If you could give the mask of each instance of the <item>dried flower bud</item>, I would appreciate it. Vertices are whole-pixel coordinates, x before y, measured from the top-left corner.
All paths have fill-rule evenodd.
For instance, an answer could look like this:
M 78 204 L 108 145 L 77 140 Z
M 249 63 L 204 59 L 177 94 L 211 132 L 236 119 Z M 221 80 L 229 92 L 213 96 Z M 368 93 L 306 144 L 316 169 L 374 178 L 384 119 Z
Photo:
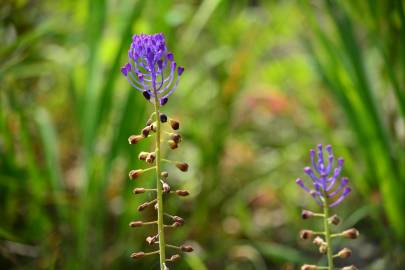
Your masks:
M 146 123 L 146 126 L 150 126 L 153 122 L 154 121 L 150 118 L 149 118 Z
M 310 230 L 301 230 L 300 233 L 300 238 L 305 240 L 308 239 L 312 239 L 314 236 L 314 232 Z
M 169 193 L 171 190 L 171 188 L 168 183 L 164 182 L 162 184 L 163 192 L 165 193 Z
M 174 150 L 174 149 L 178 148 L 178 144 L 173 140 L 168 140 L 168 144 L 170 148 L 170 149 Z
M 306 264 L 302 266 L 301 269 L 302 270 L 317 270 L 317 266 L 315 265 L 310 265 Z
M 149 153 L 147 152 L 140 152 L 138 156 L 138 159 L 141 160 L 145 161 Z
M 341 270 L 358 270 L 358 268 L 353 265 L 349 266 L 347 266 L 342 268 Z
M 140 194 L 145 192 L 145 188 L 135 188 L 133 191 L 134 194 Z
M 165 265 L 167 264 L 163 264 L 164 268 L 163 270 L 171 270 Z
M 141 258 L 145 256 L 145 253 L 143 252 L 135 252 L 137 253 L 132 253 L 131 256 L 131 258 L 136 259 Z
M 302 210 L 301 215 L 302 219 L 306 219 L 310 218 L 314 216 L 314 212 L 307 210 Z
M 152 152 L 148 154 L 145 160 L 147 163 L 152 164 L 153 164 L 156 158 L 156 153 L 154 152 Z
M 180 170 L 184 172 L 188 171 L 188 167 L 189 167 L 187 163 L 183 162 L 177 162 L 176 165 L 176 167 Z
M 162 180 L 166 180 L 168 177 L 168 172 L 167 171 L 163 171 L 162 173 L 161 171 L 161 176 Z
M 155 122 L 151 124 L 150 127 L 153 132 L 156 132 L 157 130 L 157 126 L 156 122 Z
M 176 222 L 182 224 L 184 224 L 184 219 L 178 216 L 173 216 L 172 219 Z
M 151 245 L 157 242 L 158 238 L 158 235 L 154 235 L 156 236 L 149 236 L 146 238 L 146 242 L 150 245 Z
M 189 192 L 185 190 L 176 190 L 176 194 L 179 196 L 188 196 L 189 194 Z
M 146 208 L 150 206 L 150 202 L 147 202 L 142 204 L 138 207 L 138 211 L 142 211 L 146 209 Z
M 133 221 L 129 223 L 129 226 L 132 227 L 140 227 L 144 224 L 143 223 L 142 221 Z
M 174 254 L 176 255 L 171 256 L 169 260 L 169 261 L 173 262 L 177 261 L 182 257 L 178 254 Z
M 353 228 L 349 229 L 343 232 L 342 233 L 343 236 L 350 239 L 354 239 L 358 238 L 359 234 L 359 231 L 357 229 Z
M 319 252 L 322 254 L 326 254 L 328 249 L 328 245 L 325 243 L 324 243 L 320 245 L 319 248 Z
M 174 224 L 170 225 L 175 228 L 180 227 L 185 223 L 181 223 L 176 221 L 172 223 Z
M 129 144 L 136 144 L 144 138 L 143 136 L 139 135 L 131 135 L 128 139 Z
M 176 133 L 172 133 L 170 137 L 174 142 L 178 144 L 179 143 L 181 142 L 182 138 L 180 134 Z
M 338 252 L 338 256 L 341 258 L 347 258 L 351 256 L 352 252 L 351 250 L 347 248 L 344 248 Z
M 129 173 L 129 177 L 131 180 L 135 179 L 140 176 L 143 172 L 143 170 L 141 169 L 137 169 L 139 170 L 131 170 Z
M 164 114 L 160 114 L 160 121 L 163 123 L 167 122 L 168 119 L 166 115 Z
M 335 214 L 336 215 L 331 216 L 328 220 L 329 223 L 331 224 L 338 225 L 340 222 L 341 221 L 339 217 Z
M 149 126 L 145 126 L 147 127 L 143 128 L 141 132 L 143 137 L 145 138 L 148 137 L 149 134 L 151 130 L 151 127 Z
M 181 246 L 180 247 L 181 251 L 186 252 L 192 252 L 194 249 L 193 250 L 192 246 L 188 245 L 183 245 Z
M 169 123 L 173 130 L 178 130 L 180 125 L 179 122 L 173 119 L 171 119 L 170 118 Z
M 318 236 L 313 240 L 313 244 L 317 245 L 318 246 L 322 246 L 320 245 L 326 244 L 322 238 Z

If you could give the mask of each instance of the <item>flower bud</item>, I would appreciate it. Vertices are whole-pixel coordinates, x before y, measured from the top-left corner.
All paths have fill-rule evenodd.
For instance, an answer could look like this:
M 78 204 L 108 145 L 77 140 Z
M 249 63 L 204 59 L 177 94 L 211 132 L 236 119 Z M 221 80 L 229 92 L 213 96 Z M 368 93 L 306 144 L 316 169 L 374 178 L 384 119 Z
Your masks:
M 134 194 L 140 194 L 145 192 L 145 189 L 143 188 L 135 188 L 133 191 Z
M 145 161 L 149 153 L 147 152 L 140 152 L 138 156 L 138 159 L 141 160 Z
M 310 218 L 314 216 L 314 213 L 312 211 L 306 210 L 302 210 L 301 215 L 302 219 L 306 219 Z
M 322 254 L 326 254 L 328 249 L 328 245 L 325 243 L 324 243 L 320 245 L 319 248 L 319 252 Z
M 163 192 L 165 193 L 169 193 L 171 189 L 168 183 L 164 182 L 162 184 Z
M 160 121 L 163 123 L 167 122 L 168 119 L 166 115 L 164 114 L 160 114 Z
M 176 255 L 171 256 L 169 260 L 169 261 L 174 262 L 180 259 L 182 257 L 178 254 L 174 254 Z
M 150 118 L 149 118 L 146 123 L 146 126 L 150 126 L 153 122 L 154 121 Z
M 310 230 L 301 230 L 300 233 L 300 238 L 305 240 L 308 239 L 312 239 L 314 236 L 314 232 Z
M 184 223 L 181 223 L 176 221 L 174 222 L 173 223 L 171 226 L 177 228 L 177 227 L 181 227 Z
M 178 144 L 173 140 L 168 140 L 168 144 L 170 148 L 170 149 L 174 150 L 174 149 L 178 148 Z
M 171 119 L 170 118 L 169 123 L 173 130 L 178 130 L 180 125 L 179 122 L 173 119 Z
M 178 216 L 173 216 L 172 219 L 176 222 L 181 223 L 179 224 L 184 224 L 184 219 Z
M 318 246 L 322 246 L 320 245 L 326 244 L 322 238 L 318 236 L 313 240 L 313 244 L 317 245 Z
M 172 133 L 172 135 L 170 137 L 174 142 L 178 144 L 179 143 L 181 142 L 182 138 L 180 134 L 176 133 Z
M 151 245 L 155 243 L 156 243 L 157 239 L 158 239 L 158 235 L 154 235 L 156 236 L 149 236 L 146 238 L 146 242 L 150 245 Z
M 150 164 L 153 164 L 156 158 L 156 154 L 155 152 L 151 152 L 150 154 L 149 152 L 145 160 L 145 161 Z
M 144 203 L 139 206 L 138 207 L 138 211 L 142 211 L 146 209 L 146 208 L 150 206 L 150 204 L 151 203 L 147 202 L 145 203 Z
M 302 270 L 317 270 L 317 266 L 315 265 L 310 265 L 306 264 L 302 266 L 301 269 Z
M 143 128 L 141 132 L 143 137 L 145 138 L 148 137 L 149 134 L 151 130 L 151 127 L 149 126 L 145 126 L 147 127 Z
M 131 170 L 129 173 L 129 177 L 132 181 L 133 180 L 139 177 L 143 172 L 143 170 L 141 169 L 137 169 L 139 170 Z
M 188 245 L 184 245 L 180 246 L 181 251 L 186 252 L 192 252 L 193 250 L 192 246 Z
M 166 97 L 167 98 L 162 98 L 160 101 L 161 106 L 163 106 L 168 102 L 168 98 Z
M 335 215 L 331 216 L 328 220 L 329 223 L 334 225 L 338 225 L 339 224 L 341 220 L 340 221 L 339 215 L 338 217 L 335 213 Z
M 161 176 L 162 180 L 166 180 L 168 176 L 168 172 L 167 171 L 163 171 L 162 173 L 161 171 Z
M 351 250 L 347 248 L 344 248 L 338 252 L 338 256 L 341 258 L 347 258 L 351 256 L 352 252 Z
M 185 190 L 176 190 L 176 194 L 179 196 L 188 196 L 189 194 L 189 192 Z
M 135 252 L 137 253 L 132 253 L 131 256 L 131 258 L 136 259 L 141 258 L 145 256 L 145 253 L 143 252 Z
M 343 236 L 350 239 L 355 239 L 359 237 L 359 231 L 356 229 L 354 228 L 350 228 L 352 229 L 349 229 L 343 232 L 342 233 Z
M 341 270 L 358 270 L 358 268 L 353 265 L 349 266 L 347 266 L 342 268 Z
M 148 91 L 143 91 L 143 96 L 144 96 L 146 100 L 150 100 L 151 97 Z
M 131 135 L 128 139 L 129 144 L 136 144 L 144 138 L 143 136 L 139 135 Z
M 183 162 L 178 162 L 177 161 L 176 166 L 179 170 L 184 172 L 188 171 L 188 167 L 189 167 L 187 163 Z
M 140 227 L 144 224 L 143 223 L 142 221 L 133 221 L 129 223 L 129 226 L 132 227 Z
M 153 132 L 156 132 L 157 130 L 157 126 L 156 122 L 155 122 L 151 124 L 150 127 Z

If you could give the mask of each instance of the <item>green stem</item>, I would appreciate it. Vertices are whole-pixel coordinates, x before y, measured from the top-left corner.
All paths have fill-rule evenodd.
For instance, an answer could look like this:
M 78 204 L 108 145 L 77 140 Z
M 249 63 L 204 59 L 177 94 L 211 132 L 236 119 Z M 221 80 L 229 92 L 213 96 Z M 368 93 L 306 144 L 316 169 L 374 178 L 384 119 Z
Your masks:
M 160 267 L 161 270 L 164 270 L 165 266 L 164 267 L 165 261 L 165 248 L 166 244 L 165 243 L 164 226 L 163 213 L 162 186 L 160 182 L 161 166 L 161 142 L 160 144 L 161 130 L 160 116 L 159 107 L 159 102 L 156 91 L 154 94 L 155 98 L 155 102 L 154 106 L 155 110 L 157 127 L 156 134 L 156 186 L 157 194 L 158 210 L 157 208 L 158 216 L 158 223 L 159 245 Z
M 330 225 L 328 221 L 329 215 L 329 207 L 326 197 L 327 199 L 327 194 L 323 203 L 324 217 L 324 224 L 325 236 L 325 240 L 327 244 L 327 250 L 328 270 L 334 270 L 333 259 L 333 251 L 331 238 L 331 234 Z

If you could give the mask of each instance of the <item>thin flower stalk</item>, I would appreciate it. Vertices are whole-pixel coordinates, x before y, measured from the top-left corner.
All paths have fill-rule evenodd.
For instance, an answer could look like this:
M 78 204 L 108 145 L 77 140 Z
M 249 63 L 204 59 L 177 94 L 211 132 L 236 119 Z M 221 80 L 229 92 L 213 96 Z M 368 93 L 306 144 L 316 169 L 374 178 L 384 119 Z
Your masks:
M 167 263 L 173 263 L 181 257 L 178 253 L 166 258 L 167 247 L 183 252 L 190 252 L 194 249 L 186 244 L 179 247 L 166 243 L 166 237 L 165 228 L 176 228 L 183 225 L 184 220 L 177 216 L 168 215 L 164 213 L 163 197 L 173 194 L 183 197 L 189 195 L 189 191 L 183 190 L 172 191 L 168 181 L 168 173 L 162 169 L 162 161 L 172 163 L 180 170 L 184 172 L 188 170 L 188 164 L 184 162 L 172 161 L 162 157 L 162 139 L 165 134 L 168 138 L 168 148 L 177 149 L 181 141 L 181 135 L 177 133 L 181 123 L 169 117 L 161 111 L 167 103 L 169 96 L 174 92 L 184 71 L 183 67 L 177 66 L 172 53 L 167 51 L 164 34 L 147 35 L 142 34 L 133 36 L 133 41 L 128 52 L 129 62 L 122 67 L 121 71 L 133 88 L 141 92 L 146 100 L 153 105 L 154 109 L 141 133 L 130 136 L 128 140 L 130 144 L 136 144 L 143 140 L 154 136 L 155 146 L 153 152 L 140 152 L 138 158 L 148 164 L 150 168 L 132 170 L 129 174 L 130 179 L 134 180 L 149 171 L 155 171 L 156 177 L 156 188 L 150 189 L 138 187 L 133 190 L 133 194 L 142 194 L 146 192 L 152 192 L 156 194 L 156 199 L 142 204 L 138 207 L 139 212 L 154 205 L 157 215 L 157 220 L 148 222 L 138 221 L 132 221 L 129 227 L 140 227 L 146 225 L 157 225 L 157 235 L 146 237 L 146 241 L 149 245 L 158 244 L 158 250 L 147 252 L 135 252 L 130 257 L 137 259 L 145 256 L 159 254 L 160 270 L 169 270 Z M 171 218 L 172 224 L 165 224 L 164 216 Z M 171 128 L 171 133 L 163 129 L 165 124 Z
M 344 248 L 334 255 L 333 250 L 333 245 L 332 240 L 336 237 L 343 237 L 353 239 L 358 238 L 359 232 L 354 228 L 338 233 L 332 234 L 332 226 L 340 223 L 341 219 L 336 215 L 331 215 L 332 208 L 340 204 L 352 190 L 348 185 L 349 181 L 347 177 L 340 177 L 343 167 L 344 162 L 342 158 L 337 159 L 337 165 L 334 169 L 335 162 L 335 158 L 332 151 L 332 147 L 328 144 L 325 148 L 328 156 L 325 162 L 323 147 L 322 145 L 317 145 L 317 152 L 311 148 L 310 153 L 312 167 L 304 167 L 304 172 L 309 176 L 312 181 L 312 186 L 306 185 L 302 179 L 298 178 L 296 182 L 303 190 L 310 194 L 317 204 L 322 207 L 322 213 L 318 213 L 308 210 L 303 210 L 301 215 L 303 219 L 316 218 L 321 218 L 323 221 L 323 231 L 319 232 L 315 232 L 307 229 L 301 231 L 300 236 L 303 239 L 309 239 L 313 240 L 313 244 L 317 246 L 321 254 L 325 254 L 327 258 L 327 266 L 323 266 L 304 264 L 300 270 L 316 270 L 321 269 L 334 270 L 334 258 L 348 258 L 351 254 L 351 249 Z M 349 269 L 353 270 L 358 269 L 352 265 L 341 268 L 346 270 Z

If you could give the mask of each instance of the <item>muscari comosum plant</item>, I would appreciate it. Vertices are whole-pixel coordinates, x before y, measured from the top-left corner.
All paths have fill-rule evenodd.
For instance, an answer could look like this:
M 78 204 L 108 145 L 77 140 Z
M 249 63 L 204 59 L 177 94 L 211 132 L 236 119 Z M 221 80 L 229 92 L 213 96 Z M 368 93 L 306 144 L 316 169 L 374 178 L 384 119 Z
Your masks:
M 337 167 L 333 169 L 334 165 L 334 156 L 330 145 L 326 145 L 326 151 L 328 155 L 328 162 L 324 161 L 322 145 L 318 145 L 317 160 L 315 150 L 311 149 L 310 154 L 312 163 L 312 167 L 305 167 L 304 172 L 312 179 L 313 188 L 308 188 L 304 183 L 302 179 L 298 178 L 296 182 L 300 187 L 306 191 L 313 197 L 317 204 L 323 208 L 323 212 L 318 213 L 307 210 L 303 210 L 301 215 L 303 219 L 314 218 L 319 218 L 323 220 L 323 231 L 302 230 L 300 233 L 300 238 L 313 240 L 313 244 L 319 247 L 319 253 L 327 255 L 327 266 L 321 266 L 305 264 L 301 268 L 301 270 L 319 270 L 321 269 L 334 270 L 334 258 L 346 258 L 350 256 L 352 252 L 349 248 L 344 248 L 335 254 L 333 252 L 332 240 L 338 237 L 342 237 L 352 239 L 359 237 L 359 232 L 354 228 L 348 229 L 339 233 L 332 233 L 332 225 L 338 225 L 341 220 L 336 214 L 331 215 L 331 209 L 341 203 L 351 190 L 348 186 L 349 181 L 347 177 L 340 177 L 344 162 L 342 158 L 337 159 Z M 340 268 L 343 270 L 353 270 L 358 269 L 353 265 Z
M 130 170 L 129 179 L 136 179 L 144 173 L 154 171 L 156 175 L 156 188 L 150 189 L 138 187 L 133 190 L 134 195 L 151 192 L 157 196 L 154 200 L 143 203 L 138 208 L 139 212 L 152 206 L 156 211 L 157 221 L 131 221 L 129 227 L 140 227 L 149 225 L 157 226 L 157 234 L 146 237 L 146 242 L 152 246 L 159 246 L 155 250 L 148 252 L 132 252 L 131 257 L 135 259 L 159 254 L 161 270 L 168 270 L 167 262 L 173 262 L 180 258 L 180 254 L 175 254 L 168 258 L 166 256 L 166 248 L 181 252 L 190 252 L 194 249 L 188 245 L 177 246 L 166 243 L 165 236 L 165 229 L 176 228 L 183 225 L 184 221 L 181 217 L 166 213 L 163 204 L 163 196 L 173 195 L 184 196 L 190 194 L 185 190 L 172 191 L 168 181 L 168 173 L 162 169 L 162 162 L 175 165 L 180 170 L 184 172 L 188 170 L 188 163 L 169 160 L 162 157 L 162 140 L 164 135 L 167 139 L 167 148 L 176 149 L 179 145 L 182 139 L 181 135 L 176 132 L 179 128 L 179 122 L 162 113 L 162 108 L 167 104 L 169 96 L 173 93 L 185 68 L 176 65 L 173 54 L 167 50 L 164 35 L 160 33 L 152 35 L 142 34 L 133 36 L 131 45 L 128 52 L 129 62 L 122 67 L 121 71 L 133 88 L 141 92 L 146 100 L 153 105 L 154 110 L 150 116 L 140 134 L 130 136 L 128 140 L 130 144 L 135 144 L 142 140 L 155 137 L 155 149 L 151 152 L 140 152 L 139 158 L 151 167 L 143 169 Z M 173 131 L 164 130 L 164 125 L 169 125 Z M 165 219 L 172 223 L 165 225 Z

